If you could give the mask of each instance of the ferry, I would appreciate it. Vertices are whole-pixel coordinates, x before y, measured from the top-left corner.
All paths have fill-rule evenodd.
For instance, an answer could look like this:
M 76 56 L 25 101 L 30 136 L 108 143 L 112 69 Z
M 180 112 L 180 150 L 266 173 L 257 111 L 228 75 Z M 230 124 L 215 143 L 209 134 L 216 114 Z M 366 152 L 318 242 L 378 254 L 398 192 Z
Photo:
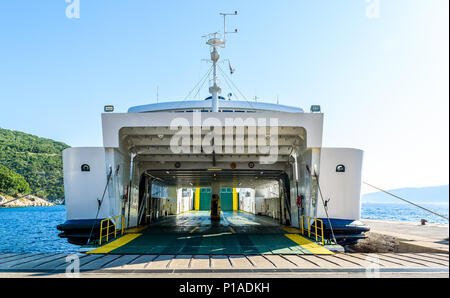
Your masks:
M 221 60 L 221 52 L 226 46 L 229 35 L 238 31 L 226 32 L 226 19 L 237 13 L 222 14 L 224 21 L 223 30 L 205 36 L 210 52 L 209 62 L 211 67 L 199 83 L 195 86 L 194 91 L 208 82 L 210 96 L 203 100 L 193 100 L 189 95 L 187 99 L 131 107 L 126 113 L 116 113 L 113 106 L 106 106 L 102 118 L 103 147 L 76 147 L 63 150 L 63 162 L 65 197 L 67 220 L 59 225 L 60 237 L 67 238 L 70 243 L 84 245 L 100 238 L 105 221 L 115 227 L 114 231 L 148 226 L 154 223 L 164 223 L 165 218 L 174 218 L 187 213 L 207 215 L 211 224 L 223 220 L 223 213 L 241 213 L 268 219 L 281 226 L 318 234 L 317 228 L 323 230 L 322 237 L 338 245 L 353 245 L 370 229 L 360 222 L 361 210 L 361 177 L 364 151 L 352 148 L 330 148 L 322 146 L 324 115 L 319 104 L 305 110 L 299 106 L 289 106 L 246 99 L 243 95 L 237 100 L 233 94 L 241 93 L 220 65 L 224 65 L 234 72 L 229 60 Z M 229 89 L 224 93 L 218 75 L 228 83 Z

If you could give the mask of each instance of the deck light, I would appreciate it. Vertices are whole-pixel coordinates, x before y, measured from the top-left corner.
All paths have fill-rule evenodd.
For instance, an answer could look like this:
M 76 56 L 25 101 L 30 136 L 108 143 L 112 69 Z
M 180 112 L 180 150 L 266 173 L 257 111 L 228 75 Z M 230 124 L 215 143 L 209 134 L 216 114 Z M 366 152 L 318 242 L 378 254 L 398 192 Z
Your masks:
M 319 105 L 312 105 L 310 111 L 311 109 L 311 113 L 320 113 L 321 111 L 321 106 Z
M 108 105 L 104 106 L 104 112 L 108 113 L 113 112 L 114 112 L 114 106 L 112 105 Z

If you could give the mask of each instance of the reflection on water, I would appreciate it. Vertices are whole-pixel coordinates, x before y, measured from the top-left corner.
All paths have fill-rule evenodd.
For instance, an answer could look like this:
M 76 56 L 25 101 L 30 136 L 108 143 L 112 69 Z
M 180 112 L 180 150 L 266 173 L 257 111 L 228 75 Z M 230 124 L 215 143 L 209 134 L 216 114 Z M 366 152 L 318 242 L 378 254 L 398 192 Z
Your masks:
M 414 206 L 404 203 L 392 204 L 366 203 L 362 203 L 362 218 L 367 219 L 386 220 L 401 221 L 420 222 L 421 219 L 425 219 L 432 223 L 441 223 L 448 224 L 448 221 L 440 217 Z M 422 206 L 444 216 L 449 217 L 449 204 L 424 204 Z
M 59 238 L 58 235 L 61 232 L 56 229 L 57 225 L 63 223 L 66 219 L 65 206 L 55 206 L 53 207 L 36 207 L 14 208 L 0 208 L 0 253 L 14 252 L 15 253 L 72 253 L 78 251 L 78 246 L 73 245 L 68 243 L 66 239 Z

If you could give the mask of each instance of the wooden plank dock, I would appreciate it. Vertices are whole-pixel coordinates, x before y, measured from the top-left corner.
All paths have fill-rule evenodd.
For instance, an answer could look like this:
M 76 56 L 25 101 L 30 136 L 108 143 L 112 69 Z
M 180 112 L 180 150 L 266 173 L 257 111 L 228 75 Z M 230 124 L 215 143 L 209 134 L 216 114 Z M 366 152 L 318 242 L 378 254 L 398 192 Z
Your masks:
M 158 276 L 201 276 L 205 274 L 217 273 L 208 277 L 254 277 L 279 275 L 287 277 L 306 276 L 320 277 L 324 276 L 372 277 L 395 276 L 404 276 L 427 277 L 432 276 L 448 278 L 449 270 L 449 255 L 437 253 L 375 254 L 353 253 L 338 253 L 334 255 L 238 255 L 143 255 L 84 254 L 79 253 L 75 255 L 55 254 L 0 254 L 0 277 L 17 276 L 64 276 L 69 265 L 75 266 L 74 259 L 78 262 L 80 274 L 84 277 L 97 276 L 109 277 Z

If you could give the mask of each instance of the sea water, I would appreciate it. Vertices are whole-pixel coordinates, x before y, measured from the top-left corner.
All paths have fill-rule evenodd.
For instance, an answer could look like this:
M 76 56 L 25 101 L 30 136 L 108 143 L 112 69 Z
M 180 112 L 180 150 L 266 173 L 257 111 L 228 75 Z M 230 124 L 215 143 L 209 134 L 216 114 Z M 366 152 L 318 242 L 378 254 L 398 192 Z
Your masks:
M 57 225 L 65 222 L 66 218 L 65 206 L 55 206 L 53 207 L 36 207 L 14 208 L 0 208 L 0 253 L 71 253 L 78 252 L 79 247 L 68 243 L 66 239 L 58 237 L 59 232 L 56 228 Z M 448 221 L 418 208 L 407 204 L 388 204 L 362 203 L 362 219 L 369 219 L 419 222 L 422 218 L 435 223 L 448 223 Z M 447 217 L 449 216 L 449 208 L 448 204 L 436 204 L 423 206 Z
M 412 205 L 404 203 L 393 204 L 373 203 L 362 203 L 361 216 L 364 219 L 386 220 L 397 221 L 419 222 L 424 219 L 431 223 L 449 224 L 448 220 L 428 212 Z M 421 204 L 421 206 L 448 218 L 449 216 L 449 203 L 443 203 L 441 204 Z
M 70 244 L 66 240 L 57 236 L 61 232 L 56 229 L 57 225 L 65 222 L 66 218 L 66 210 L 65 206 L 55 206 L 51 207 L 34 207 L 12 208 L 0 208 L 0 253 L 69 253 L 78 252 L 78 246 Z

